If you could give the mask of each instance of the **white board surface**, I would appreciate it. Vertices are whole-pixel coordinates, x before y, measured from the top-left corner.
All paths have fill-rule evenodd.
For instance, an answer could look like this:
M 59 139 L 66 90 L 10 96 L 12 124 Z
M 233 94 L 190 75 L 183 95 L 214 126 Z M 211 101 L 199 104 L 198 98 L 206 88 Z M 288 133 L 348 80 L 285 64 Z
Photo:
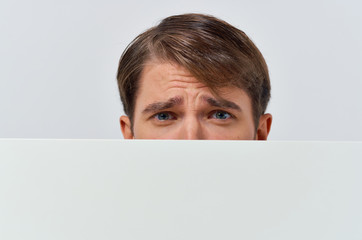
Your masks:
M 230 141 L 142 141 L 108 140 L 10 140 L 2 139 L 0 143 L 0 239 L 125 239 L 129 240 L 160 239 L 294 239 L 362 239 L 362 142 L 252 142 Z

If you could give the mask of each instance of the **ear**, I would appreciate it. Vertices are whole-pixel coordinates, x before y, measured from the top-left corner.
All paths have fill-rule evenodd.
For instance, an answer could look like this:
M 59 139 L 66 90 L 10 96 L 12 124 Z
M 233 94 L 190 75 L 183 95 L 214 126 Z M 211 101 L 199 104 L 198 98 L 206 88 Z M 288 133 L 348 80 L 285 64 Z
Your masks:
M 131 127 L 131 123 L 129 117 L 127 116 L 121 116 L 120 119 L 120 123 L 121 129 L 124 139 L 132 139 L 134 138 Z
M 267 138 L 269 134 L 271 128 L 272 120 L 272 115 L 270 114 L 265 114 L 261 116 L 259 120 L 259 124 L 256 135 L 256 140 L 267 140 Z

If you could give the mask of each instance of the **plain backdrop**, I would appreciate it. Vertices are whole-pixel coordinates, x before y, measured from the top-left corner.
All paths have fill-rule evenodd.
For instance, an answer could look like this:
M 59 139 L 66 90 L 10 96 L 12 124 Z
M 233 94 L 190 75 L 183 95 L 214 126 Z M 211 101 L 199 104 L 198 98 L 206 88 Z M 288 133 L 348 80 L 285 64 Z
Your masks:
M 67 0 L 59 1 L 39 0 L 25 1 L 0 0 L 0 138 L 122 138 L 118 120 L 123 111 L 120 101 L 115 77 L 119 58 L 128 43 L 140 33 L 170 15 L 195 12 L 214 15 L 245 31 L 263 53 L 269 67 L 272 85 L 272 97 L 268 110 L 274 117 L 270 140 L 362 140 L 362 40 L 362 2 L 357 0 L 323 1 L 310 0 L 300 1 L 234 1 L 198 0 L 168 1 L 164 0 L 112 1 Z

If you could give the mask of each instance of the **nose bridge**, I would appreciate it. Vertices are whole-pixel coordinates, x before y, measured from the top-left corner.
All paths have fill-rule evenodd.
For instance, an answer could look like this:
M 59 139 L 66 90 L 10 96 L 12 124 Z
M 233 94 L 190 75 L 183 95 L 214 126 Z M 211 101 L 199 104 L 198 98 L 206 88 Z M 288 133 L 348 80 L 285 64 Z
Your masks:
M 185 117 L 182 125 L 181 134 L 181 138 L 183 139 L 192 140 L 203 139 L 203 133 L 202 126 L 198 117 L 194 115 L 190 115 L 190 116 Z

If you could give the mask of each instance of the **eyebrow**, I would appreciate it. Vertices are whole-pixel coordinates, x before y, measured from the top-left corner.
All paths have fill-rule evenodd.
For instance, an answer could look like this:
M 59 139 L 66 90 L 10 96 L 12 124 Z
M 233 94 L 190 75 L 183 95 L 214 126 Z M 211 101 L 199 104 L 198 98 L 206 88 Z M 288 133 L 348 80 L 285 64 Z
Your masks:
M 161 101 L 152 103 L 146 106 L 146 108 L 141 112 L 146 113 L 155 112 L 165 110 L 173 107 L 177 105 L 182 105 L 183 103 L 183 98 L 178 96 L 169 99 L 166 101 Z M 227 109 L 234 109 L 241 112 L 241 108 L 236 104 L 234 102 L 223 99 L 216 99 L 211 97 L 203 96 L 202 99 L 212 106 Z
M 180 97 L 174 97 L 167 100 L 168 101 L 163 101 L 152 103 L 146 106 L 146 108 L 141 112 L 145 113 L 161 111 L 167 109 L 171 108 L 177 105 L 182 105 L 183 103 L 183 99 Z
M 239 106 L 235 103 L 231 101 L 229 101 L 225 99 L 219 98 L 221 99 L 217 99 L 210 97 L 204 96 L 203 99 L 204 100 L 210 105 L 216 107 L 228 109 L 233 109 L 238 111 L 242 111 L 241 110 L 240 106 Z

